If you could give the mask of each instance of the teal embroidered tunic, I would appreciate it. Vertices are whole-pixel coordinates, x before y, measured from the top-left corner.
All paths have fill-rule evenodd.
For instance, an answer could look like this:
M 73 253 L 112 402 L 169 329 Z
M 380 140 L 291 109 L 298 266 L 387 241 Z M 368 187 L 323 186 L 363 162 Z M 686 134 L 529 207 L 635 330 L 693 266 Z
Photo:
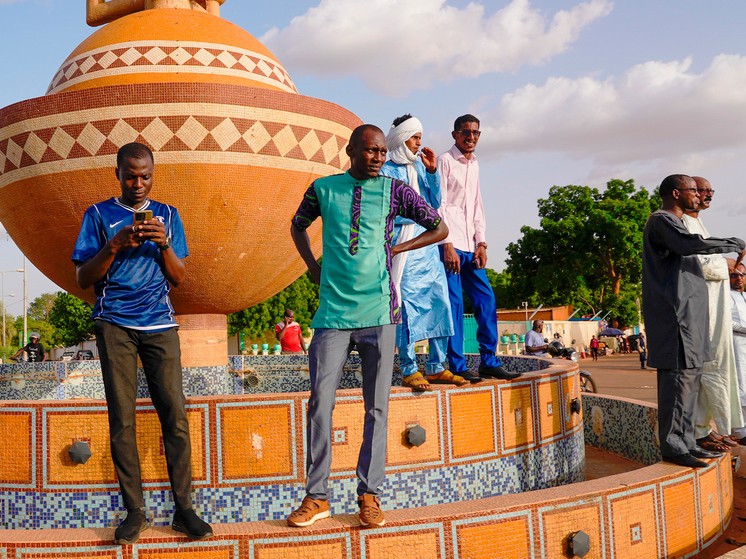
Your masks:
M 320 306 L 312 322 L 312 328 L 356 329 L 399 323 L 400 315 L 395 288 L 391 279 L 391 247 L 395 218 L 399 216 L 412 220 L 429 230 L 435 229 L 440 222 L 440 216 L 410 187 L 400 180 L 384 177 L 356 180 L 348 173 L 318 179 L 308 188 L 292 222 L 297 229 L 304 230 L 319 216 L 323 220 L 323 257 L 320 290 Z

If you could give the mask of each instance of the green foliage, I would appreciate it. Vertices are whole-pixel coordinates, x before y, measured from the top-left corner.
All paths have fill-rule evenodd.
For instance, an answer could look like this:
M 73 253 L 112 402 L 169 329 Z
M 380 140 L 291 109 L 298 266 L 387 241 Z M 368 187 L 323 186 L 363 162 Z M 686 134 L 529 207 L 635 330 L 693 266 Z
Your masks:
M 94 332 L 94 322 L 91 317 L 92 307 L 87 303 L 68 293 L 58 292 L 50 313 L 50 323 L 55 327 L 57 338 L 64 347 L 73 346 L 91 338 Z
M 311 279 L 310 274 L 306 272 L 292 284 L 279 293 L 267 300 L 252 307 L 228 316 L 228 327 L 229 335 L 234 335 L 240 332 L 244 332 L 246 343 L 255 343 L 263 339 L 271 331 L 271 338 L 274 339 L 274 325 L 282 320 L 285 309 L 289 308 L 295 311 L 296 320 L 301 326 L 304 337 L 310 334 L 308 329 L 312 318 L 319 306 L 319 287 Z
M 30 320 L 31 318 L 42 321 L 49 321 L 51 312 L 57 297 L 57 293 L 44 293 L 29 304 L 27 315 Z
M 46 348 L 57 347 L 56 329 L 48 322 L 29 317 L 27 315 L 27 333 L 37 331 L 41 336 L 41 341 Z M 24 346 L 29 340 L 22 341 L 23 333 L 23 315 L 15 318 L 13 325 L 16 331 L 11 343 L 17 347 Z
M 518 306 L 522 300 L 530 304 L 559 305 L 571 304 L 583 314 L 593 314 L 602 308 L 622 325 L 636 324 L 638 320 L 637 301 L 640 296 L 642 236 L 645 223 L 650 214 L 661 205 L 657 193 L 651 196 L 645 188 L 636 189 L 633 181 L 610 180 L 604 193 L 586 186 L 552 186 L 548 198 L 538 200 L 541 227 L 537 229 L 525 226 L 521 229 L 522 238 L 508 246 L 508 272 L 513 279 L 514 291 L 509 295 L 515 297 L 508 306 Z

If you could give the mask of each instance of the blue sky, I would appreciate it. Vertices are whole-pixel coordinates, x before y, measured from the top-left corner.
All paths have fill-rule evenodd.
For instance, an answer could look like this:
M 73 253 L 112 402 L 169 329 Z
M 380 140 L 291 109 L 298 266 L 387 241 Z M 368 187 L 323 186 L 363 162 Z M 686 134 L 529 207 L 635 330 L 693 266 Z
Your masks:
M 701 215 L 712 235 L 746 237 L 741 217 L 746 209 L 746 195 L 739 184 L 746 174 L 746 56 L 743 38 L 746 4 L 733 0 L 706 2 L 687 0 L 632 1 L 502 0 L 471 2 L 460 0 L 277 0 L 273 2 L 227 0 L 220 15 L 263 40 L 291 74 L 300 93 L 333 101 L 386 130 L 395 117 L 411 111 L 425 124 L 424 143 L 439 153 L 449 148 L 453 118 L 468 111 L 481 118 L 483 133 L 477 151 L 481 168 L 482 192 L 487 214 L 489 267 L 503 270 L 507 244 L 518 239 L 522 225 L 538 226 L 536 199 L 546 196 L 551 185 L 582 184 L 602 188 L 609 179 L 632 179 L 652 190 L 667 174 L 680 172 L 708 177 L 716 191 L 711 209 Z M 62 61 L 93 29 L 85 25 L 85 0 L 0 0 L 0 18 L 3 22 L 0 107 L 43 94 Z M 22 256 L 3 229 L 0 239 L 0 270 L 22 267 Z M 29 299 L 58 288 L 30 266 Z M 20 274 L 5 274 L 5 292 L 20 294 Z M 10 305 L 9 313 L 20 314 L 20 305 Z

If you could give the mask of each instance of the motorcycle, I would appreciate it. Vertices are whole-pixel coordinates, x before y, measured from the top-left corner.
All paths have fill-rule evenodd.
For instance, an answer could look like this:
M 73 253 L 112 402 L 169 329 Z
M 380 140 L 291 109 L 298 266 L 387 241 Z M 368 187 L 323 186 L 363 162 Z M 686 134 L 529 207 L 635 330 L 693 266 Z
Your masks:
M 557 358 L 567 359 L 575 362 L 579 362 L 580 354 L 576 350 L 571 347 L 565 347 L 560 341 L 556 340 L 547 344 L 547 351 L 552 357 Z M 580 392 L 597 393 L 597 385 L 589 372 L 580 370 Z M 573 339 L 573 344 L 576 342 Z

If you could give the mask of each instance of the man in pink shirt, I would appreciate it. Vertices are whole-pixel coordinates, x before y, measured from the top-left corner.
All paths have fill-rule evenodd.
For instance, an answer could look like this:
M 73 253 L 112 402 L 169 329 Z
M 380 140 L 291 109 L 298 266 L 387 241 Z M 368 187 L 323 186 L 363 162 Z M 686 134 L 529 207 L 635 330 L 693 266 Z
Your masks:
M 438 157 L 438 171 L 441 177 L 442 203 L 440 212 L 449 229 L 449 236 L 440 243 L 441 257 L 445 265 L 455 332 L 448 345 L 448 355 L 452 372 L 474 382 L 487 378 L 512 379 L 522 375 L 505 370 L 495 354 L 497 347 L 497 319 L 495 298 L 485 270 L 487 259 L 485 229 L 485 216 L 479 184 L 479 166 L 474 152 L 480 136 L 479 121 L 474 115 L 466 114 L 456 119 L 452 136 L 456 143 L 451 149 Z M 479 343 L 481 360 L 478 376 L 468 371 L 463 349 L 463 288 L 475 308 L 475 317 L 478 324 L 477 339 Z

